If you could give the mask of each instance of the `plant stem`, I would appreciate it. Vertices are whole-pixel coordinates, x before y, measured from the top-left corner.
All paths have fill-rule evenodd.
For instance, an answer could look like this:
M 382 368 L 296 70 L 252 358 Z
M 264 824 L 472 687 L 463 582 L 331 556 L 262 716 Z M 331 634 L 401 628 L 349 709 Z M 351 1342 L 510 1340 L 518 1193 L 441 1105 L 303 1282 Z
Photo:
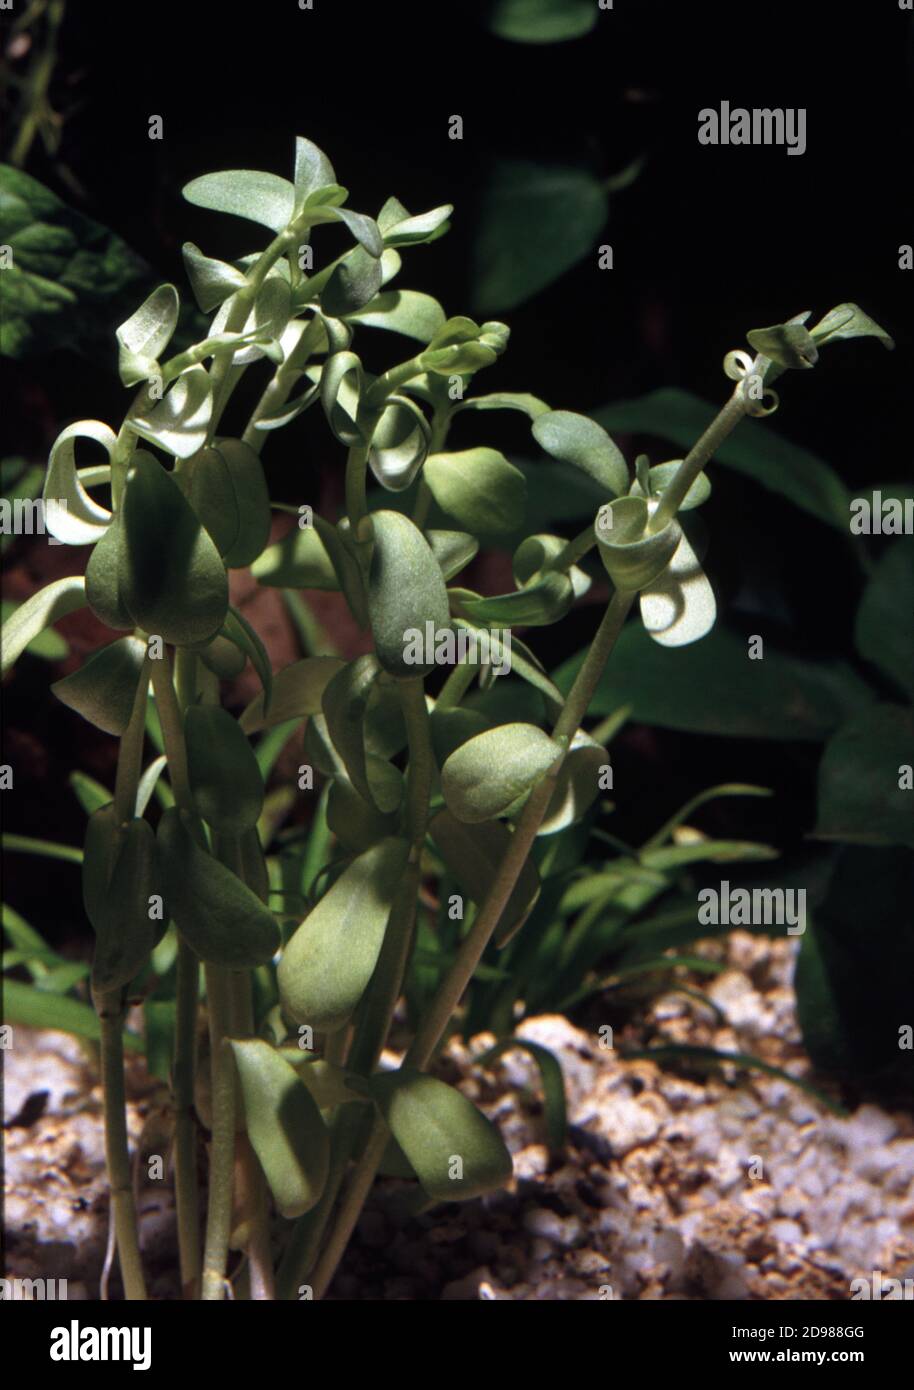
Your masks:
M 419 362 L 420 354 L 390 369 L 377 378 L 366 394 L 366 404 L 373 410 L 382 410 L 387 399 L 400 386 L 422 374 L 424 370 Z
M 124 1080 L 123 1027 L 125 1012 L 122 990 L 116 990 L 95 995 L 94 1001 L 100 1022 L 101 1036 L 100 1056 L 104 1098 L 105 1153 L 118 1256 L 126 1298 L 131 1301 L 145 1301 L 147 1296 L 139 1248 L 137 1219 L 134 1201 L 126 1119 L 126 1100 Z
M 379 1116 L 373 1126 L 358 1166 L 352 1176 L 329 1240 L 314 1270 L 311 1280 L 314 1300 L 322 1298 L 330 1284 L 349 1241 L 383 1156 L 388 1140 L 388 1128 Z
M 258 1301 L 271 1300 L 275 1297 L 266 1184 L 262 1170 L 246 1132 L 236 1134 L 236 1153 L 239 1195 L 238 1204 L 241 1220 L 248 1228 L 247 1252 L 249 1263 L 251 1298 Z M 234 1037 L 249 1038 L 254 1036 L 250 971 L 232 972 L 230 986 L 232 998 L 232 1033 Z
M 199 1299 L 201 1272 L 201 1238 L 197 1166 L 197 1125 L 195 1107 L 195 1080 L 197 1061 L 197 1023 L 199 996 L 199 961 L 179 933 L 177 950 L 176 1017 L 173 1069 L 173 1101 L 175 1112 L 175 1195 L 182 1290 L 185 1299 Z M 177 648 L 175 654 L 175 677 L 179 714 L 196 701 L 197 655 L 188 649 Z M 172 728 L 172 748 L 179 761 L 185 759 L 183 737 L 180 741 L 181 754 L 175 748 L 175 732 Z
M 147 655 L 142 664 L 129 724 L 121 739 L 116 774 L 114 800 L 116 817 L 120 823 L 135 818 L 137 791 L 142 769 L 148 687 L 150 678 L 150 662 Z
M 241 439 L 260 455 L 270 431 L 257 428 L 257 422 L 269 412 L 276 409 L 285 403 L 293 386 L 297 382 L 319 336 L 321 320 L 316 313 L 300 337 L 296 346 L 283 363 L 277 367 L 271 380 L 265 388 L 249 420 Z
M 603 670 L 634 600 L 635 594 L 617 591 L 609 604 L 553 731 L 553 737 L 565 750 L 547 774 L 531 792 L 489 892 L 448 973 L 418 1029 L 402 1065 L 421 1069 L 426 1067 L 487 945 L 512 892 L 535 839 L 550 800 L 570 742 L 586 712 Z
M 223 329 L 225 333 L 239 332 L 244 329 L 249 314 L 254 305 L 259 291 L 273 265 L 294 243 L 299 233 L 291 226 L 278 234 L 267 247 L 249 272 L 247 286 L 237 291 Z M 216 352 L 210 372 L 214 402 L 207 442 L 212 442 L 235 383 L 231 380 L 230 371 L 235 350 L 231 345 Z
M 684 460 L 664 492 L 649 525 L 649 531 L 656 533 L 671 521 L 680 507 L 690 487 L 717 449 L 747 413 L 748 402 L 741 381 L 735 389 L 730 399 L 698 440 Z
M 146 1293 L 138 1242 L 138 1227 L 134 1201 L 126 1118 L 126 1100 L 124 1080 L 123 1029 L 125 1013 L 125 991 L 118 989 L 93 994 L 93 1001 L 100 1021 L 101 1039 L 101 1066 L 104 1100 L 105 1153 L 118 1254 L 126 1296 L 130 1300 L 145 1300 Z M 147 656 L 142 664 L 130 720 L 120 743 L 115 786 L 115 814 L 121 823 L 135 817 L 137 788 L 141 774 L 149 668 Z
M 209 1192 L 202 1286 L 203 1301 L 219 1301 L 223 1299 L 233 1212 L 235 1140 L 235 1070 L 230 1046 L 226 1040 L 230 1025 L 230 995 L 229 972 L 223 967 L 207 964 L 205 968 L 211 1049 L 213 1123 L 209 1180 Z
M 40 126 L 54 130 L 54 118 L 49 103 L 48 93 L 57 59 L 58 32 L 64 18 L 64 0 L 49 0 L 44 47 L 38 52 L 33 60 L 24 84 L 24 92 L 20 104 L 24 110 L 18 132 L 9 157 L 10 163 L 18 169 L 24 166 L 33 142 Z M 51 140 L 46 133 L 44 139 L 47 152 L 53 156 L 56 152 L 60 137 L 59 128 Z M 25 28 L 24 22 L 20 21 L 21 29 L 17 26 L 19 33 Z
M 544 572 L 566 572 L 596 545 L 596 538 L 592 522 L 576 536 L 568 541 L 561 551 L 551 561 L 547 561 L 543 568 Z
M 465 662 L 455 666 L 446 679 L 435 702 L 435 711 L 451 709 L 457 707 L 470 686 L 479 669 L 474 663 Z
M 366 477 L 368 454 L 368 445 L 359 444 L 351 447 L 347 457 L 345 480 L 345 496 L 346 510 L 354 540 L 357 545 L 359 540 L 358 531 L 359 523 L 367 514 L 367 502 Z
M 173 1100 L 175 1112 L 175 1194 L 182 1291 L 185 1299 L 198 1299 L 200 1291 L 200 1225 L 197 1174 L 197 1128 L 194 1104 L 199 986 L 199 964 L 197 958 L 179 935 L 177 955 L 176 1016 L 173 1074 Z
M 153 689 L 159 716 L 168 764 L 170 780 L 177 804 L 183 809 L 194 810 L 194 804 L 189 781 L 182 715 L 177 699 L 172 679 L 170 664 L 166 656 L 150 663 Z

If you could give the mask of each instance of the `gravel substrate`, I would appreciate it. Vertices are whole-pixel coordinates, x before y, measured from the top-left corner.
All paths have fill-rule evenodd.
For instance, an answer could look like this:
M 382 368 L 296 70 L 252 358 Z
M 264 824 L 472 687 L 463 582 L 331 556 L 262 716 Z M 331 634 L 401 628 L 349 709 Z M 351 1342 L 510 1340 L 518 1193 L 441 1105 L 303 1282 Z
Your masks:
M 515 1159 L 512 1187 L 476 1202 L 448 1205 L 404 1221 L 398 1212 L 404 1186 L 391 1180 L 378 1186 L 330 1293 L 335 1298 L 403 1300 L 452 1299 L 849 1299 L 854 1278 L 914 1278 L 914 1116 L 865 1102 L 844 1120 L 787 1081 L 745 1071 L 691 1078 L 601 1046 L 599 1009 L 585 1032 L 561 1017 L 539 1017 L 520 1024 L 519 1035 L 550 1048 L 561 1059 L 568 1093 L 569 1141 L 563 1153 L 552 1155 L 545 1144 L 537 1068 L 528 1053 L 516 1048 L 485 1070 L 473 1061 L 495 1040 L 485 1035 L 450 1047 L 440 1070 L 496 1121 Z M 98 1086 L 77 1043 L 64 1035 L 16 1029 L 15 1048 L 5 1054 L 7 1276 L 68 1278 L 70 1298 L 96 1297 L 107 1229 Z M 701 1001 L 672 992 L 655 999 L 638 1028 L 615 1038 L 617 1048 L 669 1041 L 755 1055 L 801 1079 L 811 1075 L 799 1041 L 789 980 L 794 943 L 734 933 L 726 944 L 708 943 L 702 953 L 725 960 L 727 969 L 703 989 L 727 1018 L 725 1026 Z M 146 1180 L 146 1161 L 138 1164 L 142 1239 L 156 1297 L 175 1297 L 173 1211 L 167 1182 Z M 167 1117 L 159 1090 L 144 1085 L 136 1065 L 131 1068 L 131 1135 L 146 1157 L 168 1151 Z

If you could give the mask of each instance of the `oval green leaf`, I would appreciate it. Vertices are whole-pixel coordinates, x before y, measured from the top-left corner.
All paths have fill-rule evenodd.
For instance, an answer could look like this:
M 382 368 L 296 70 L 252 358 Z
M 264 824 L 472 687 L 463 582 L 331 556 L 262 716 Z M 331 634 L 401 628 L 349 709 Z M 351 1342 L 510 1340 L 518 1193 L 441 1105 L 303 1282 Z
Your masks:
M 458 820 L 468 823 L 485 822 L 505 813 L 543 777 L 562 752 L 561 746 L 536 725 L 512 722 L 481 733 L 463 744 L 447 759 L 441 774 L 441 788 L 448 808 Z
M 367 1085 L 393 1135 L 429 1197 L 441 1201 L 466 1200 L 505 1185 L 513 1175 L 512 1159 L 496 1127 L 460 1092 L 428 1074 L 401 1070 L 371 1076 Z
M 406 840 L 389 838 L 380 842 L 353 861 L 299 926 L 283 952 L 277 975 L 283 1006 L 298 1023 L 308 1024 L 320 1031 L 335 1031 L 347 1023 L 369 983 L 378 959 L 394 895 L 407 860 L 409 846 Z
M 409 634 L 416 634 L 420 643 L 425 646 L 426 625 L 431 623 L 434 634 L 450 626 L 448 596 L 441 570 L 426 539 L 414 523 L 400 513 L 382 510 L 372 514 L 374 540 L 368 582 L 368 609 L 378 660 L 389 674 L 405 678 L 427 675 L 433 669 L 434 661 L 414 662 L 407 659 L 416 640 Z
M 228 609 L 228 586 L 225 568 L 210 535 L 205 531 L 171 475 L 146 453 L 136 453 L 127 484 L 123 510 L 124 525 L 120 598 L 138 626 L 172 644 L 187 645 L 208 641 L 223 625 Z
M 210 826 L 221 834 L 238 835 L 255 826 L 263 808 L 264 792 L 263 782 L 253 749 L 237 721 L 225 710 L 217 706 L 190 706 L 185 714 L 185 733 L 189 777 L 197 809 Z
M 542 448 L 554 458 L 572 465 L 590 476 L 609 494 L 617 496 L 628 492 L 629 476 L 623 455 L 604 429 L 588 417 L 568 411 L 550 411 L 537 416 L 532 427 L 533 435 Z
M 311 1092 L 292 1067 L 268 1042 L 256 1039 L 231 1042 L 240 1080 L 247 1132 L 281 1215 L 289 1220 L 300 1216 L 316 1204 L 325 1187 L 329 1170 L 329 1133 Z
M 475 448 L 461 452 L 432 454 L 427 458 L 423 475 L 438 505 L 465 529 L 476 535 L 497 534 L 513 531 L 523 523 L 527 486 L 523 474 L 498 451 L 487 448 Z
M 164 887 L 168 909 L 184 939 L 201 960 L 235 969 L 251 968 L 270 961 L 281 943 L 274 916 L 249 887 L 199 845 L 189 827 L 192 818 L 174 806 L 162 814 L 157 835 Z

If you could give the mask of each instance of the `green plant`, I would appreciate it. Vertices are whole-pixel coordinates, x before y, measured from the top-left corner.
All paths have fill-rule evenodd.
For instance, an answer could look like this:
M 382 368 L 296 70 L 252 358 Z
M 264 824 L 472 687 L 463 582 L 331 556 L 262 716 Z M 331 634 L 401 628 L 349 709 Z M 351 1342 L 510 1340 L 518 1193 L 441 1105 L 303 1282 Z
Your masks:
M 90 983 L 98 1030 L 81 1014 L 69 1024 L 99 1041 L 105 1096 L 107 1155 L 120 1266 L 128 1299 L 146 1296 L 129 1175 L 122 1081 L 127 1003 L 144 997 L 147 1059 L 173 1086 L 181 1279 L 188 1296 L 223 1298 L 231 1242 L 244 1246 L 250 1297 L 324 1295 L 378 1169 L 389 1164 L 414 1176 L 417 1203 L 470 1198 L 507 1180 L 512 1162 L 494 1125 L 429 1069 L 474 978 L 468 1013 L 509 1030 L 522 990 L 546 969 L 536 952 L 553 951 L 556 1007 L 600 986 L 608 957 L 619 972 L 676 968 L 664 951 L 706 932 L 674 918 L 642 919 L 690 861 L 764 857 L 764 848 L 721 842 L 676 843 L 677 817 L 636 854 L 627 849 L 586 879 L 574 872 L 577 835 L 612 770 L 606 745 L 623 714 L 586 733 L 581 726 L 634 603 L 653 642 L 670 648 L 698 641 L 715 623 L 714 597 L 680 517 L 709 495 L 705 466 L 743 418 L 775 408 L 771 382 L 790 367 L 810 367 L 828 337 L 882 333 L 853 306 L 841 306 L 808 332 L 803 317 L 750 336 L 756 355 L 728 354 L 732 396 L 681 460 L 629 469 L 609 435 L 595 422 L 521 393 L 467 394 L 508 344 L 505 324 L 450 317 L 427 294 L 386 288 L 400 269 L 400 249 L 436 240 L 446 229 L 450 206 L 413 216 L 393 197 L 375 219 L 352 210 L 324 153 L 299 138 L 294 183 L 265 172 L 231 171 L 194 179 L 184 194 L 195 205 L 246 218 L 273 233 L 266 249 L 228 264 L 185 245 L 186 268 L 200 311 L 213 316 L 203 340 L 166 356 L 179 318 L 178 291 L 161 285 L 117 331 L 121 382 L 138 391 L 118 432 L 93 419 L 65 427 L 52 448 L 43 492 L 56 538 L 91 549 L 84 576 L 55 581 L 19 607 L 5 624 L 4 671 L 51 624 L 84 604 L 121 636 L 53 687 L 60 700 L 121 742 L 113 795 L 82 777 L 74 787 L 90 817 L 81 859 L 84 907 L 97 937 Z M 573 539 L 538 532 L 516 546 L 512 592 L 486 596 L 451 583 L 485 540 L 523 526 L 525 475 L 493 448 L 446 449 L 455 415 L 495 409 L 519 411 L 550 458 L 598 489 L 598 515 Z M 352 661 L 314 652 L 274 675 L 261 638 L 229 600 L 227 570 L 250 565 L 266 584 L 340 591 L 375 650 Z M 271 505 L 260 453 L 269 435 L 318 405 L 345 462 L 345 515 L 336 523 L 295 502 L 296 528 L 269 547 Z M 614 591 L 581 666 L 564 694 L 512 628 L 555 624 L 590 585 L 592 552 L 610 578 Z M 15 914 L 6 916 L 16 964 L 33 974 L 13 995 L 19 1018 L 43 1019 L 61 967 Z M 307 838 L 281 828 L 295 792 L 264 788 L 284 744 L 307 721 L 298 790 L 311 793 L 315 769 L 326 777 Z M 363 328 L 386 329 L 414 341 L 412 355 L 373 373 L 351 347 Z M 404 987 L 414 1016 L 411 1040 L 398 1070 L 377 1070 Z M 269 374 L 253 411 L 234 434 L 222 433 L 243 375 L 264 362 Z M 221 704 L 221 684 L 251 662 L 264 688 L 236 720 Z M 459 886 L 437 931 L 419 905 L 424 876 L 439 871 Z M 212 1132 L 208 1204 L 202 1241 L 196 1179 L 197 1115 Z M 340 223 L 356 243 L 316 269 L 310 242 L 313 228 Z M 275 1279 L 267 1188 L 280 1214 L 294 1222 Z M 196 1058 L 202 964 L 210 1060 L 209 1077 Z M 453 667 L 433 699 L 425 685 L 439 663 Z M 506 718 L 496 673 L 513 673 Z M 104 451 L 102 464 L 76 457 L 88 444 Z M 293 595 L 292 607 L 309 641 L 314 631 Z M 543 1057 L 545 1086 L 554 1093 L 555 1071 Z M 154 796 L 161 805 L 155 831 L 147 812 Z M 437 506 L 449 527 L 429 525 Z

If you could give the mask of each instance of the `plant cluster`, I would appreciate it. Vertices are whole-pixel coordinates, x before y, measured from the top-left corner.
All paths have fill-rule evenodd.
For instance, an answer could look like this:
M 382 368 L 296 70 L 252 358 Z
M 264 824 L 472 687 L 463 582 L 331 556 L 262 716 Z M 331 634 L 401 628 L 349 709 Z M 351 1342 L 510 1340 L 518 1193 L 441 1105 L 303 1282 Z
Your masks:
M 67 973 L 14 912 L 4 917 L 14 956 L 33 981 L 10 981 L 12 1015 L 78 1026 L 99 1037 L 105 1090 L 106 1146 L 120 1266 L 128 1299 L 145 1297 L 125 1125 L 123 1055 L 128 1005 L 144 999 L 147 1056 L 172 1084 L 181 1280 L 188 1297 L 224 1298 L 232 1247 L 246 1252 L 244 1286 L 253 1298 L 325 1293 L 378 1170 L 408 1177 L 415 1205 L 472 1198 L 507 1181 L 512 1160 L 494 1124 L 430 1069 L 464 999 L 463 1029 L 491 1026 L 504 1039 L 525 1007 L 566 1008 L 602 986 L 610 963 L 617 979 L 690 962 L 667 951 L 709 933 L 681 903 L 656 911 L 688 864 L 771 857 L 766 848 L 681 833 L 686 820 L 708 796 L 760 793 L 740 785 L 715 788 L 692 801 L 637 851 L 593 828 L 599 794 L 613 786 L 608 744 L 627 712 L 582 728 L 605 666 L 633 606 L 653 644 L 681 648 L 706 636 L 715 621 L 714 595 L 682 517 L 709 496 L 705 466 L 741 420 L 777 406 L 771 383 L 789 369 L 808 369 L 828 341 L 883 332 L 853 305 L 841 305 L 808 330 L 809 315 L 748 335 L 752 353 L 727 354 L 732 396 L 683 458 L 633 468 L 597 422 L 520 393 L 477 394 L 476 379 L 506 351 L 507 326 L 450 316 L 428 294 L 392 288 L 404 249 L 434 241 L 448 229 L 449 205 L 416 216 L 391 197 L 375 218 L 352 210 L 325 154 L 300 137 L 293 181 L 255 170 L 205 174 L 183 190 L 194 205 L 248 219 L 272 234 L 266 248 L 225 263 L 187 243 L 183 260 L 199 311 L 211 317 L 201 341 L 169 354 L 181 310 L 174 286 L 158 287 L 117 331 L 121 382 L 137 391 L 118 430 L 89 419 L 64 428 L 52 448 L 42 491 L 58 541 L 91 548 L 84 576 L 56 580 L 14 611 L 4 627 L 4 671 L 57 620 L 84 605 L 120 636 L 52 687 L 58 699 L 121 742 L 113 794 L 84 777 L 76 785 L 89 817 L 81 859 L 84 908 L 96 935 L 89 985 L 98 1023 L 89 1029 Z M 486 541 L 523 525 L 526 476 L 495 448 L 448 449 L 449 428 L 458 412 L 519 411 L 548 458 L 598 487 L 603 502 L 579 535 L 531 534 L 513 552 L 514 590 L 485 596 L 454 582 Z M 374 650 L 353 660 L 313 653 L 274 674 L 262 638 L 229 599 L 228 571 L 247 566 L 267 585 L 340 592 Z M 345 465 L 345 514 L 335 521 L 295 503 L 293 530 L 271 547 L 271 501 L 260 454 L 268 437 L 314 407 Z M 593 584 L 592 558 L 598 557 L 613 592 L 583 661 L 563 691 L 515 629 L 554 625 Z M 378 328 L 411 340 L 415 352 L 375 373 L 352 346 Z M 269 374 L 251 416 L 236 435 L 222 432 L 239 381 L 258 363 Z M 307 721 L 298 788 L 266 787 L 280 752 Z M 263 690 L 237 717 L 223 706 L 222 686 L 251 662 Z M 398 1069 L 377 1067 L 404 993 L 411 1039 Z M 323 779 L 307 836 L 282 829 L 293 799 L 315 789 L 314 772 Z M 310 245 L 313 229 L 338 224 L 354 243 L 322 265 Z M 198 1124 L 211 1132 L 206 1229 L 198 1212 Z M 593 872 L 580 871 L 581 841 L 593 833 L 610 842 L 614 855 Z M 556 1140 L 561 1124 L 554 1058 L 539 1054 Z M 289 1223 L 276 1271 L 270 1204 Z M 442 661 L 452 665 L 433 697 L 427 686 Z M 452 664 L 462 636 L 478 654 Z M 105 454 L 101 464 L 78 458 L 87 443 Z M 204 1000 L 208 1034 L 200 1047 L 197 1009 Z

